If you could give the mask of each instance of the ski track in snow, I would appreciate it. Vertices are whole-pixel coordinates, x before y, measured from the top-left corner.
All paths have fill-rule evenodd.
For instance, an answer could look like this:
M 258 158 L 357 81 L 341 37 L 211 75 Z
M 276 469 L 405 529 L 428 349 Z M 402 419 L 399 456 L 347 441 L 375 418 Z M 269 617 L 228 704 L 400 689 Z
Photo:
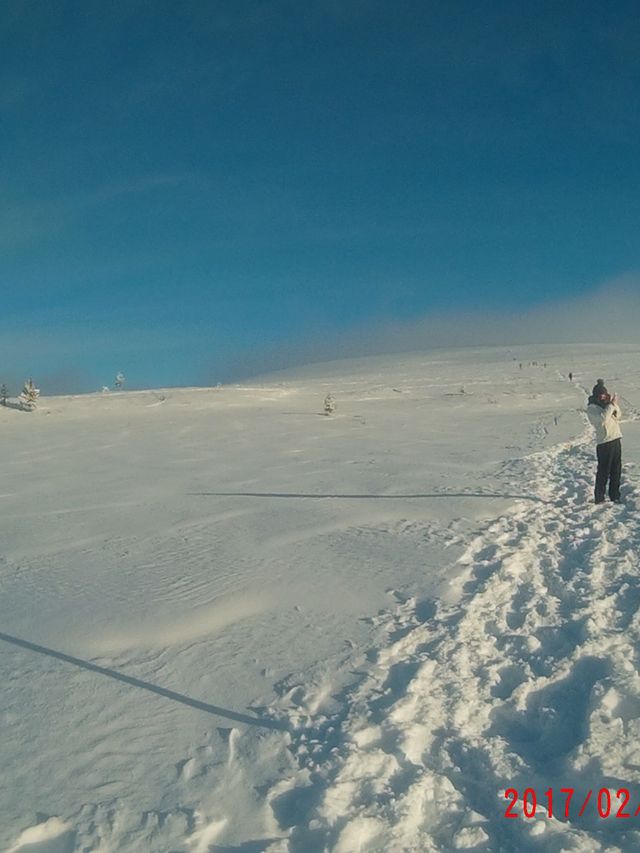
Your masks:
M 535 788 L 540 799 L 547 788 L 575 787 L 577 800 L 589 790 L 629 788 L 634 811 L 640 800 L 640 751 L 636 745 L 640 692 L 637 649 L 640 632 L 640 582 L 635 569 L 640 541 L 637 492 L 627 489 L 625 506 L 591 504 L 594 457 L 590 430 L 575 440 L 506 464 L 501 475 L 515 489 L 524 481 L 540 501 L 520 501 L 476 538 L 460 561 L 462 596 L 455 605 L 407 600 L 380 621 L 385 640 L 368 655 L 370 662 L 346 699 L 343 713 L 320 719 L 312 713 L 318 697 L 296 693 L 295 705 L 272 710 L 297 723 L 290 748 L 300 768 L 294 779 L 284 780 L 272 789 L 268 798 L 281 829 L 289 827 L 288 837 L 263 847 L 272 853 L 460 850 L 639 850 L 640 834 L 631 821 L 598 818 L 594 803 L 582 817 L 548 819 L 541 804 L 535 819 L 505 820 L 505 788 Z

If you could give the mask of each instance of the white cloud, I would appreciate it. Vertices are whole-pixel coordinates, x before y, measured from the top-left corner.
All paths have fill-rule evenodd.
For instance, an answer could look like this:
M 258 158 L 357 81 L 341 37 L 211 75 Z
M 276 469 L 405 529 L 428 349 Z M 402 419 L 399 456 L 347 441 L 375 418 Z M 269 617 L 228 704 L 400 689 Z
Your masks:
M 342 333 L 326 330 L 303 342 L 290 343 L 262 352 L 249 353 L 238 357 L 229 365 L 231 375 L 238 376 L 274 370 L 305 363 L 352 357 L 444 347 L 511 345 L 534 343 L 637 343 L 639 338 L 638 327 L 640 320 L 640 275 L 629 275 L 608 283 L 586 295 L 549 302 L 524 311 L 455 311 L 432 313 L 411 321 L 381 321 Z
M 199 322 L 167 328 L 166 323 L 148 322 L 143 328 L 128 318 L 127 325 L 58 317 L 45 325 L 42 317 L 27 319 L 20 327 L 0 326 L 0 362 L 4 373 L 0 380 L 14 384 L 32 373 L 42 376 L 46 370 L 58 392 L 94 387 L 97 374 L 106 364 L 118 367 L 134 364 L 144 373 L 144 381 L 161 386 L 166 380 L 163 373 L 173 364 L 181 366 L 171 369 L 171 379 L 186 385 L 229 381 L 294 366 L 344 358 L 445 347 L 482 346 L 510 346 L 521 344 L 595 343 L 600 344 L 638 343 L 638 323 L 640 316 L 640 276 L 628 276 L 609 283 L 585 296 L 551 302 L 523 312 L 447 312 L 430 314 L 411 321 L 381 321 L 339 333 L 327 327 L 304 339 L 288 340 L 275 347 L 246 347 L 231 354 L 232 338 L 212 337 L 211 329 Z M 200 368 L 195 367 L 200 351 Z

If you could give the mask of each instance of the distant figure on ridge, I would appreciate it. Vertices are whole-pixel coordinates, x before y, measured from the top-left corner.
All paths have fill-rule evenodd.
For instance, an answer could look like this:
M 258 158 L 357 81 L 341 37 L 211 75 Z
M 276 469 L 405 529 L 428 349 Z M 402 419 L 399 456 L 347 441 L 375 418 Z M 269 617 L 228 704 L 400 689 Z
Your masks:
M 595 487 L 595 503 L 604 503 L 607 482 L 609 486 L 609 497 L 612 502 L 620 503 L 621 455 L 621 432 L 619 424 L 621 413 L 616 394 L 610 395 L 606 388 L 602 379 L 598 379 L 588 400 L 587 412 L 589 420 L 596 430 L 597 469 Z
M 569 377 L 569 381 L 572 382 L 573 380 L 573 373 L 571 372 L 570 371 L 568 375 Z

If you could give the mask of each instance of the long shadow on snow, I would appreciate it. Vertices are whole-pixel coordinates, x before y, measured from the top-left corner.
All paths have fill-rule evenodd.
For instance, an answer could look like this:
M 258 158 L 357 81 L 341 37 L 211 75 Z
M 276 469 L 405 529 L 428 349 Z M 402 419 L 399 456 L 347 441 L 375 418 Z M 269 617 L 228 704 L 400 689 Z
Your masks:
M 255 726 L 272 729 L 287 730 L 287 726 L 281 722 L 274 720 L 253 718 L 247 715 L 191 698 L 175 691 L 152 684 L 141 680 L 40 645 L 0 632 L 0 640 L 37 653 L 46 655 L 127 684 L 142 689 L 205 712 Z
M 553 504 L 555 501 L 549 501 L 534 495 L 525 495 L 497 493 L 454 493 L 450 492 L 436 493 L 390 495 L 356 494 L 289 493 L 228 492 L 188 492 L 187 495 L 196 496 L 253 497 L 257 498 L 314 499 L 376 499 L 387 500 L 410 499 L 441 498 L 476 498 L 493 499 L 497 498 L 526 500 L 546 504 Z
M 253 840 L 242 843 L 238 846 L 223 846 L 215 845 L 208 847 L 209 853 L 264 853 L 264 850 L 273 843 L 280 842 L 282 838 L 274 837 L 258 840 Z

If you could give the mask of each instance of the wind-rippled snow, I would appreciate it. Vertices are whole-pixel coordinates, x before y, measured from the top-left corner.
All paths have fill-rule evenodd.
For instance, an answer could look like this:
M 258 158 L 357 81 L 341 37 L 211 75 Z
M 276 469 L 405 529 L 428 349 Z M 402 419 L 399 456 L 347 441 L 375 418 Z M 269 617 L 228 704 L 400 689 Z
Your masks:
M 632 803 L 640 804 L 640 770 L 636 735 L 640 730 L 640 594 L 637 468 L 640 373 L 634 348 L 569 347 L 464 350 L 381 357 L 319 365 L 237 386 L 43 398 L 36 413 L 0 408 L 5 457 L 0 499 L 3 522 L 0 675 L 3 683 L 0 809 L 0 848 L 17 851 L 267 851 L 271 853 L 460 850 L 632 850 L 640 848 L 639 820 L 600 819 L 594 809 L 579 817 L 505 820 L 505 788 L 560 789 L 629 788 Z M 599 375 L 623 396 L 623 506 L 592 505 L 594 462 L 593 434 L 584 417 L 585 394 Z M 323 415 L 323 400 L 330 391 L 338 402 L 335 415 Z

